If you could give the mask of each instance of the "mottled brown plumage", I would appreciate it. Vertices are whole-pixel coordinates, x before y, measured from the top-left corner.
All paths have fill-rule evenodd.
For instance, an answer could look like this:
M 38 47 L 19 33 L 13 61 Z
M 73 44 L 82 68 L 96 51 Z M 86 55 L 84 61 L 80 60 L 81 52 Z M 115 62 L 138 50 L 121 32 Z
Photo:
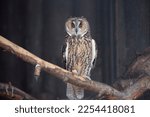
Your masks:
M 66 33 L 67 31 L 66 41 L 64 49 L 63 56 L 65 63 L 66 69 L 74 73 L 83 77 L 83 78 L 87 78 L 90 79 L 90 72 L 94 62 L 97 55 L 96 45 L 94 40 L 91 37 L 90 32 L 89 25 L 86 19 L 84 18 L 80 18 L 74 17 L 76 18 L 69 18 L 66 23 Z M 82 99 L 84 96 L 84 91 L 83 89 L 68 83 L 67 85 L 67 89 L 66 94 L 69 99 Z
M 90 72 L 89 68 L 90 69 L 92 64 L 89 64 L 92 59 L 92 44 L 91 39 L 86 38 L 82 37 L 78 39 L 76 38 L 77 39 L 71 38 L 69 37 L 67 40 L 68 44 L 69 42 L 68 53 L 68 60 L 66 64 L 67 64 L 67 69 L 70 71 L 76 71 L 77 74 L 84 77 L 89 76 L 90 76 Z

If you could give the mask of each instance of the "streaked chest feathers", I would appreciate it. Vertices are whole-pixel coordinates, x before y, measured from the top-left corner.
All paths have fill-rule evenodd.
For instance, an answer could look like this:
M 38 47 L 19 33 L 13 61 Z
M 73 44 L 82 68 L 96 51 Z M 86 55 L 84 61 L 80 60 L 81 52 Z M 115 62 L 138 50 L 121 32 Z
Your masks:
M 89 39 L 69 39 L 68 42 L 68 55 L 66 59 L 67 59 L 67 64 L 66 62 L 67 68 L 67 69 L 78 74 L 78 75 L 85 76 L 89 76 L 90 69 L 91 65 L 92 57 L 92 41 Z

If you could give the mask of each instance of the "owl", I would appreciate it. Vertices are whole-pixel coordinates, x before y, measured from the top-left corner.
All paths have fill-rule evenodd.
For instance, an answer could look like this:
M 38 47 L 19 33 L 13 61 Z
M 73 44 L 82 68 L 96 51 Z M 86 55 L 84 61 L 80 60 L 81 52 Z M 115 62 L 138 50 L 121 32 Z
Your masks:
M 67 35 L 66 34 L 66 39 L 65 43 L 63 47 L 63 59 L 65 64 L 65 68 L 69 71 L 86 79 L 89 79 L 90 81 L 90 72 L 91 70 L 94 66 L 97 55 L 97 53 L 96 44 L 94 39 L 92 39 L 90 32 L 90 27 L 88 22 L 85 18 L 81 17 L 73 17 L 75 18 L 70 18 L 66 21 L 65 26 L 66 31 Z M 81 99 L 84 97 L 84 89 L 81 88 L 73 85 L 69 83 L 67 83 L 66 94 L 67 97 L 72 100 Z

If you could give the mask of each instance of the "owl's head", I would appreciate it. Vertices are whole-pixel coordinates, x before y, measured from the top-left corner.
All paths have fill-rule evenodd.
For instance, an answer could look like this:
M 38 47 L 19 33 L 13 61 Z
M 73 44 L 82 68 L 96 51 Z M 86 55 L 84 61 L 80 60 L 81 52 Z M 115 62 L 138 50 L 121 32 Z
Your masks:
M 88 31 L 89 33 L 90 28 L 89 30 L 89 24 L 87 20 L 85 18 L 81 17 L 73 17 L 75 18 L 70 18 L 66 21 L 65 25 L 66 31 L 68 34 L 69 35 L 73 37 L 73 36 L 77 37 L 81 37 L 84 36 Z

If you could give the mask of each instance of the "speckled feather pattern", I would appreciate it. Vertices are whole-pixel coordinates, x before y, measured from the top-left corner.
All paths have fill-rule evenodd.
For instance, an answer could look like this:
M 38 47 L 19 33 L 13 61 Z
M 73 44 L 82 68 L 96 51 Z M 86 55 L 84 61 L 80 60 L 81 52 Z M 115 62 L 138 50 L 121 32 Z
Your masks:
M 80 37 L 82 38 L 73 38 L 69 37 L 68 39 L 67 37 L 68 49 L 68 54 L 66 64 L 67 71 L 68 70 L 73 72 L 76 71 L 77 75 L 84 76 L 82 77 L 88 76 L 88 77 L 90 76 L 90 72 L 92 65 L 92 40 L 88 38 Z
M 90 72 L 92 68 L 94 65 L 96 56 L 97 56 L 96 44 L 94 38 L 93 40 L 90 34 L 90 29 L 88 21 L 84 18 L 83 17 L 79 18 L 80 17 L 75 17 L 73 18 L 69 18 L 65 23 L 67 35 L 66 36 L 66 40 L 65 44 L 63 48 L 63 57 L 65 64 L 66 69 L 69 71 L 73 72 L 73 73 L 78 75 L 81 76 L 86 79 L 86 78 L 90 80 Z M 69 99 L 82 99 L 84 96 L 84 89 L 73 85 L 67 82 L 66 95 Z

